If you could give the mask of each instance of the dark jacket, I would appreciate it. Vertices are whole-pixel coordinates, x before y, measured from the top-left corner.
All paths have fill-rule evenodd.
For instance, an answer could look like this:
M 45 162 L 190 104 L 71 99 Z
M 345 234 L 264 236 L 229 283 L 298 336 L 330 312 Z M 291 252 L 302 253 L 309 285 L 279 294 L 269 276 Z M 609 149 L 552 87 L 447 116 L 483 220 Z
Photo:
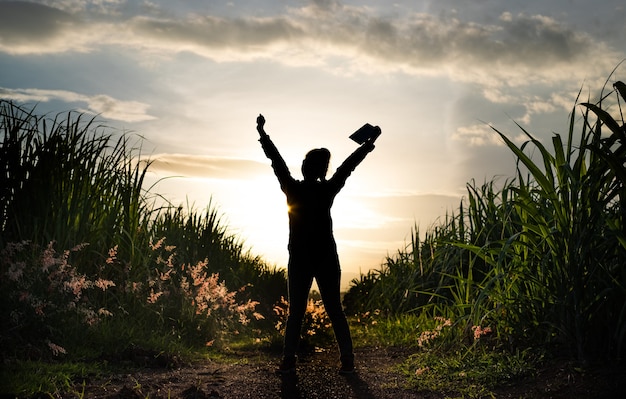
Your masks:
M 372 143 L 363 144 L 345 160 L 330 179 L 321 181 L 297 180 L 292 177 L 287 165 L 268 135 L 264 135 L 259 140 L 266 155 L 272 162 L 272 168 L 279 181 L 281 189 L 286 195 L 289 212 L 289 250 L 291 254 L 298 253 L 306 253 L 313 254 L 317 251 L 336 251 L 331 214 L 330 210 L 336 196 L 343 187 L 351 173 L 374 147 Z

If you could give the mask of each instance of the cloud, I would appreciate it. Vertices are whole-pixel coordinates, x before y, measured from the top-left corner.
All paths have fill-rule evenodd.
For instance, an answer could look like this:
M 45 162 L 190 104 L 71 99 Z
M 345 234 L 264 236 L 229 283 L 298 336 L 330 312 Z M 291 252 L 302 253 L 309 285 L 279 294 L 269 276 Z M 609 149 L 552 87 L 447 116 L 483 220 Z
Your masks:
M 604 75 L 623 57 L 603 43 L 552 18 L 540 15 L 503 13 L 500 18 L 489 23 L 462 20 L 451 13 L 436 15 L 416 13 L 393 17 L 380 16 L 367 7 L 346 5 L 334 0 L 317 0 L 298 8 L 290 7 L 283 14 L 267 17 L 247 16 L 236 18 L 226 18 L 197 12 L 178 18 L 162 13 L 151 16 L 120 15 L 115 18 L 88 11 L 92 8 L 83 7 L 82 13 L 71 14 L 47 6 L 17 2 L 0 2 L 0 51 L 16 54 L 95 50 L 103 45 L 116 45 L 153 53 L 174 54 L 186 50 L 217 61 L 247 61 L 261 59 L 292 65 L 324 65 L 330 71 L 341 73 L 372 73 L 400 71 L 412 74 L 446 74 L 456 81 L 480 83 L 495 87 L 506 86 L 512 87 L 583 79 L 598 72 Z
M 35 39 L 39 39 L 45 36 L 53 36 L 59 32 L 65 24 L 71 24 L 77 21 L 69 14 L 58 9 L 28 2 L 6 1 L 1 6 L 3 11 L 0 15 L 0 31 L 5 39 L 9 38 L 17 41 L 21 40 L 28 41 Z
M 186 177 L 194 177 L 229 180 L 230 179 L 239 179 L 248 180 L 259 176 L 263 176 L 267 174 L 268 164 L 244 159 L 182 154 L 157 154 L 152 157 L 152 163 L 150 167 L 151 171 L 161 172 L 170 175 L 178 175 Z
M 477 123 L 472 125 L 458 127 L 452 137 L 453 140 L 460 140 L 467 143 L 471 146 L 498 145 L 503 145 L 502 141 L 498 135 L 496 135 L 492 128 L 486 124 Z
M 54 100 L 60 100 L 72 103 L 84 103 L 87 107 L 83 109 L 78 109 L 78 111 L 101 115 L 106 118 L 116 120 L 128 122 L 137 122 L 156 119 L 147 113 L 149 106 L 143 103 L 135 101 L 125 101 L 113 98 L 107 95 L 87 95 L 65 90 L 23 89 L 12 89 L 0 87 L 0 97 L 9 100 L 14 100 L 20 102 L 48 102 Z
M 0 3 L 0 51 L 10 54 L 32 54 L 55 53 L 70 51 L 86 51 L 94 45 L 89 36 L 89 27 L 84 25 L 79 19 L 68 13 L 55 8 L 39 4 L 27 2 L 8 1 Z
M 294 37 L 299 37 L 304 32 L 284 18 L 280 17 L 269 19 L 260 18 L 234 19 L 226 19 L 210 16 L 194 16 L 186 20 L 171 20 L 142 17 L 135 17 L 130 21 L 133 31 L 142 37 L 156 38 L 158 42 L 172 42 L 215 49 L 225 47 L 237 48 L 241 53 L 253 50 L 259 46 L 265 46 L 274 42 L 287 41 Z
M 129 122 L 137 122 L 155 119 L 156 118 L 146 113 L 149 106 L 147 104 L 135 101 L 122 101 L 106 95 L 95 95 L 93 96 L 84 96 L 84 100 L 88 105 L 88 109 L 107 118 Z

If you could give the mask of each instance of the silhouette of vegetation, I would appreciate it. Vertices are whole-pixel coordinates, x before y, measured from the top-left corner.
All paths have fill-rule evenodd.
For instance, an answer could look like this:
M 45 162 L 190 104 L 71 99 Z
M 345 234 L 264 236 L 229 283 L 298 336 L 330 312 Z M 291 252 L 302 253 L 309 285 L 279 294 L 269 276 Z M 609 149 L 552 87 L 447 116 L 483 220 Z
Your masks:
M 0 101 L 0 128 L 3 137 L 0 149 L 0 212 L 2 216 L 0 243 L 0 315 L 5 324 L 0 334 L 3 358 L 46 358 L 88 352 L 95 357 L 110 351 L 122 351 L 133 345 L 173 349 L 217 344 L 229 334 L 273 325 L 272 306 L 286 294 L 285 273 L 246 251 L 236 236 L 230 234 L 211 203 L 203 212 L 171 205 L 145 187 L 145 178 L 151 163 L 141 157 L 141 142 L 133 143 L 131 134 L 116 132 L 93 119 L 85 120 L 84 115 L 71 112 L 51 118 L 36 115 L 34 110 L 6 101 Z
M 373 270 L 353 281 L 344 301 L 351 315 L 377 311 L 391 316 L 408 313 L 448 317 L 468 337 L 476 327 L 489 327 L 491 344 L 512 351 L 532 347 L 548 348 L 552 351 L 563 351 L 582 362 L 598 360 L 623 360 L 626 348 L 626 135 L 621 103 L 626 97 L 626 84 L 617 81 L 610 92 L 602 95 L 599 101 L 582 103 L 572 111 L 566 137 L 554 133 L 550 148 L 519 125 L 528 140 L 519 146 L 500 131 L 493 129 L 517 158 L 517 175 L 501 184 L 496 180 L 479 185 L 472 181 L 467 186 L 467 195 L 455 213 L 448 215 L 421 238 L 418 229 L 414 229 L 410 246 L 391 257 L 377 270 Z

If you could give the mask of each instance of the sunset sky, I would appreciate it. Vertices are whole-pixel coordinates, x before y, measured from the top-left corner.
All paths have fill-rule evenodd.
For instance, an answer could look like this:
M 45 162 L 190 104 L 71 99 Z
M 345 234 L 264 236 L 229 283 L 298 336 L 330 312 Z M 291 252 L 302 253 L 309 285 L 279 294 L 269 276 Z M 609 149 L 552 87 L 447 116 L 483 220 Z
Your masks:
M 35 106 L 40 114 L 75 110 L 96 116 L 114 129 L 130 131 L 145 138 L 142 151 L 153 161 L 150 184 L 169 175 L 152 189 L 177 204 L 192 204 L 201 211 L 212 201 L 233 233 L 239 235 L 252 252 L 279 266 L 286 265 L 287 217 L 284 197 L 256 138 L 255 119 L 260 112 L 267 118 L 266 128 L 296 177 L 300 179 L 300 163 L 307 150 L 325 146 L 332 152 L 331 173 L 357 146 L 347 137 L 366 122 L 383 128 L 376 148 L 351 176 L 332 209 L 345 282 L 379 264 L 409 243 L 414 225 L 425 231 L 438 218 L 458 207 L 468 181 L 510 177 L 515 171 L 514 158 L 488 126 L 492 125 L 516 140 L 522 139 L 515 121 L 544 141 L 555 133 L 566 133 L 569 114 L 582 87 L 582 99 L 596 98 L 605 81 L 626 80 L 626 65 L 617 66 L 626 56 L 626 7 L 623 0 L 535 0 L 397 1 L 375 0 L 205 0 L 49 0 L 26 2 L 0 1 L 0 97 Z

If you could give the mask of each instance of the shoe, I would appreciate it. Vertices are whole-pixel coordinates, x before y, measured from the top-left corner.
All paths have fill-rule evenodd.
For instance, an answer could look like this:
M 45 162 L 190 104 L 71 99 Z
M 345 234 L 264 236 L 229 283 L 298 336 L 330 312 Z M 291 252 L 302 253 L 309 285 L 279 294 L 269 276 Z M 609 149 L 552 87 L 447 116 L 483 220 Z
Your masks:
M 349 375 L 354 374 L 355 370 L 355 368 L 353 364 L 342 364 L 342 365 L 338 371 L 339 374 L 344 375 Z
M 281 363 L 275 372 L 280 375 L 285 375 L 293 373 L 295 373 L 296 369 L 296 360 L 297 360 L 295 356 L 291 356 L 287 357 L 284 357 Z
M 354 360 L 354 356 L 352 355 L 352 356 L 341 357 L 341 366 L 338 372 L 338 373 L 342 375 L 346 375 L 353 374 L 355 371 Z

